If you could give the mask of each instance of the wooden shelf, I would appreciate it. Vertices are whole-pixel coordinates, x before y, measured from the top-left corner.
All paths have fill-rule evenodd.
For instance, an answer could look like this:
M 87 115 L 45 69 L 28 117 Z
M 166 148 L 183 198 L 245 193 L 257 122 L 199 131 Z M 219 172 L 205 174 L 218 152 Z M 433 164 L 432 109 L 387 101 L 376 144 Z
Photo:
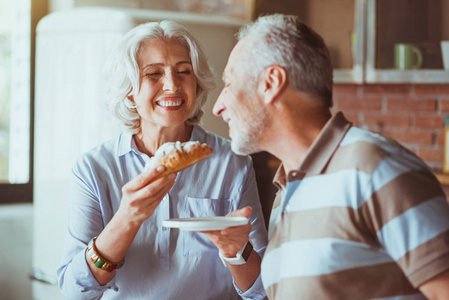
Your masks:
M 449 185 L 449 174 L 440 173 L 438 172 L 433 173 L 435 174 L 435 175 L 442 185 Z

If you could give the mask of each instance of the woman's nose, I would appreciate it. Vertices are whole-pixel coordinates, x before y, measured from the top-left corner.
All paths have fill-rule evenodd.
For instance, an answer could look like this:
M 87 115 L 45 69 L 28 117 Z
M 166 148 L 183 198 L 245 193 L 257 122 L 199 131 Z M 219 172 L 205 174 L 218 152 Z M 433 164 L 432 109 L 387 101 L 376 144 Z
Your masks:
M 164 76 L 163 85 L 163 90 L 166 91 L 175 92 L 178 90 L 179 86 L 178 80 L 176 76 L 176 75 L 171 72 L 169 72 Z

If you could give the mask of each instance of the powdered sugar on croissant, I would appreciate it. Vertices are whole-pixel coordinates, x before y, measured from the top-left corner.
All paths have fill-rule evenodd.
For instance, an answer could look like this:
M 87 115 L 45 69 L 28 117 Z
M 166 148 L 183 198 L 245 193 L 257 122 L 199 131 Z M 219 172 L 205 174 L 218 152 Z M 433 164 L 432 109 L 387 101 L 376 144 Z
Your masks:
M 155 180 L 170 173 L 177 172 L 189 167 L 210 155 L 213 151 L 212 148 L 205 144 L 201 144 L 197 141 L 190 141 L 183 143 L 179 142 L 169 142 L 161 145 L 154 155 L 147 164 L 145 168 L 146 169 L 152 166 L 163 165 L 165 166 L 166 170 L 158 176 Z

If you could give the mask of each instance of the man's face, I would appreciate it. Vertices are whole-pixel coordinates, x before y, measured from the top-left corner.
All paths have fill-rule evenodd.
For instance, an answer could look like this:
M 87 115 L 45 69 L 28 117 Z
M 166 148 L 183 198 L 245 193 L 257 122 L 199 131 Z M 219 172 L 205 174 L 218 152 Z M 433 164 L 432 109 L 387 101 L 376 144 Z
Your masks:
M 263 106 L 257 91 L 258 82 L 252 82 L 253 76 L 249 76 L 241 58 L 241 55 L 248 40 L 242 39 L 236 46 L 231 53 L 227 65 L 223 74 L 224 87 L 215 104 L 213 110 L 214 114 L 222 117 L 229 127 L 229 134 L 232 140 L 231 145 L 233 151 L 238 154 L 251 154 L 261 151 L 258 144 L 268 119 L 268 114 Z

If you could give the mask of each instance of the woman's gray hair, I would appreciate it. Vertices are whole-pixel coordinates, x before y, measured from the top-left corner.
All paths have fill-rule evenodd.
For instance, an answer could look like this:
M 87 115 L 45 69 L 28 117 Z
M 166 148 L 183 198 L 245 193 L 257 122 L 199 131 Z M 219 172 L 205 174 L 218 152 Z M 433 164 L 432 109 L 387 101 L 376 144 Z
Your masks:
M 169 21 L 165 20 L 160 22 L 150 22 L 136 26 L 125 35 L 119 44 L 112 52 L 105 67 L 105 71 L 108 78 L 107 85 L 107 100 L 111 109 L 127 130 L 133 133 L 138 133 L 140 126 L 140 116 L 137 111 L 134 103 L 127 98 L 136 94 L 140 91 L 140 71 L 137 61 L 137 57 L 142 46 L 145 41 L 156 39 L 176 39 L 187 47 L 190 57 L 194 73 L 197 80 L 197 95 L 195 107 L 192 114 L 186 122 L 191 125 L 199 123 L 203 114 L 202 108 L 207 99 L 209 91 L 216 87 L 213 75 L 205 54 L 200 44 L 186 27 L 173 21 Z
M 238 36 L 239 40 L 247 37 L 248 43 L 241 59 L 246 64 L 247 72 L 255 75 L 252 79 L 254 83 L 265 68 L 271 65 L 279 65 L 285 69 L 290 83 L 296 90 L 312 94 L 317 95 L 323 100 L 322 104 L 331 107 L 332 101 L 333 70 L 328 50 L 322 38 L 308 26 L 301 22 L 297 16 L 287 15 L 275 14 L 258 18 L 254 23 L 248 24 L 239 31 Z

